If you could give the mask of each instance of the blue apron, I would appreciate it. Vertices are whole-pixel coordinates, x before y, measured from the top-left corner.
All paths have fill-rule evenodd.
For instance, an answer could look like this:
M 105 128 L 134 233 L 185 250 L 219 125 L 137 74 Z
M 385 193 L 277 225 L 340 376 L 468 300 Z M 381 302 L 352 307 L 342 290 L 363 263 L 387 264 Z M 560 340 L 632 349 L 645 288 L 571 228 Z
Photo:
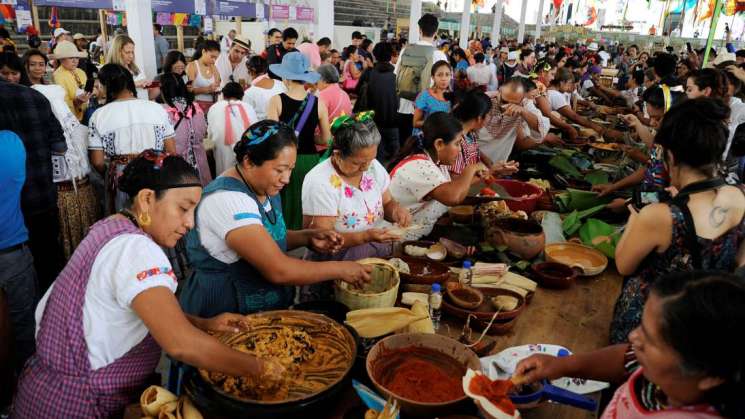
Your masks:
M 206 318 L 227 312 L 246 314 L 278 309 L 285 309 L 291 305 L 294 297 L 294 287 L 275 285 L 264 279 L 257 269 L 242 259 L 230 264 L 224 263 L 212 257 L 202 245 L 199 236 L 199 225 L 195 214 L 195 228 L 189 232 L 186 238 L 187 253 L 194 270 L 180 294 L 179 299 L 181 306 L 186 313 Z M 267 216 L 263 205 L 252 191 L 241 181 L 231 177 L 218 177 L 205 188 L 202 197 L 203 199 L 212 193 L 220 191 L 243 192 L 257 202 L 263 225 L 283 252 L 287 249 L 285 221 L 282 215 L 281 199 L 279 195 L 269 197 L 273 212 L 277 219 L 273 225 Z

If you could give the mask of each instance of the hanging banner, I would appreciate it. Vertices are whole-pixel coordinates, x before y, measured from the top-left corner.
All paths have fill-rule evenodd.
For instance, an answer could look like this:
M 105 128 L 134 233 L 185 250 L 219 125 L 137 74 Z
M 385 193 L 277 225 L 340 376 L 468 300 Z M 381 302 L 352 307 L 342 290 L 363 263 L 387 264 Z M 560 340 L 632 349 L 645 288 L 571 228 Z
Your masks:
M 38 0 L 33 2 L 35 6 L 55 6 L 60 7 L 81 8 L 112 9 L 112 0 Z
M 214 28 L 213 20 L 211 17 L 205 16 L 203 20 L 204 22 L 204 27 L 203 29 L 205 34 L 209 34 L 213 32 Z
M 271 16 L 273 20 L 289 19 L 290 15 L 289 6 L 287 5 L 271 5 Z
M 153 12 L 176 13 L 184 13 L 201 15 L 205 15 L 207 9 L 206 0 L 152 0 Z
M 212 15 L 236 16 L 247 17 L 256 17 L 256 4 L 247 2 L 249 0 L 212 0 L 212 9 L 210 13 Z
M 314 9 L 309 7 L 296 7 L 296 20 L 299 21 L 314 22 Z
M 162 25 L 171 25 L 172 23 L 172 17 L 170 13 L 157 12 L 156 17 L 156 23 Z

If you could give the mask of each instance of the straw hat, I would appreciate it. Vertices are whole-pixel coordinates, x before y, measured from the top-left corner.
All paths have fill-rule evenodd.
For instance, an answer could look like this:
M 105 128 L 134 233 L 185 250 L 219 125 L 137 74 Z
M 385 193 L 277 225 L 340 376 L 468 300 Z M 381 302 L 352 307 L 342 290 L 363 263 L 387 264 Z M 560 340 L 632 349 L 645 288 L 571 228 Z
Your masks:
M 74 33 L 73 40 L 75 40 L 86 39 L 85 35 L 81 33 L 76 33 L 75 35 Z
M 84 52 L 78 51 L 77 47 L 73 43 L 69 41 L 62 41 L 57 44 L 54 50 L 54 54 L 50 55 L 50 58 L 60 60 L 58 59 L 71 58 L 84 58 L 88 55 Z
M 250 42 L 240 35 L 236 35 L 232 40 L 233 44 L 237 45 L 243 48 L 247 51 L 251 50 L 250 49 Z

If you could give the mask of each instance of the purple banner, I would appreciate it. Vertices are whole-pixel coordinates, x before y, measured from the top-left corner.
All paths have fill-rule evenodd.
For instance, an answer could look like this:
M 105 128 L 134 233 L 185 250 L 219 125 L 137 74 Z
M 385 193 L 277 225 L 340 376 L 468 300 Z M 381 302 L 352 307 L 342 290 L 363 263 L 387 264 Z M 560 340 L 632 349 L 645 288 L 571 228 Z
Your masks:
M 33 3 L 37 6 L 55 6 L 59 7 L 82 8 L 112 9 L 112 0 L 38 0 Z
M 271 18 L 275 20 L 280 19 L 289 19 L 290 15 L 289 5 L 271 5 Z
M 153 12 L 178 13 L 199 14 L 201 15 L 206 14 L 206 0 L 152 0 Z
M 212 10 L 209 11 L 211 15 L 235 16 L 248 17 L 256 17 L 256 4 L 247 2 L 249 0 L 213 0 L 212 5 Z
M 296 7 L 296 20 L 299 21 L 304 21 L 313 22 L 314 20 L 314 9 L 309 7 Z

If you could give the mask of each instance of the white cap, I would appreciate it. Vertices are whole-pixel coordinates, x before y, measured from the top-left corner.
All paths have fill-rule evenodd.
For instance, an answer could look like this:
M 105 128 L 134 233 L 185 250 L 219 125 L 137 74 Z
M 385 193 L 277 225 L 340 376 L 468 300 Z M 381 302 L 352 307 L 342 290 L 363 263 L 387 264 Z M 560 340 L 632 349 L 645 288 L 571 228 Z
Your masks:
M 518 51 L 514 50 L 516 51 L 510 51 L 508 54 L 508 60 L 517 60 L 519 56 L 518 53 Z
M 595 42 L 591 42 L 587 47 L 587 49 L 592 51 L 596 51 L 600 48 L 598 48 L 598 44 Z
M 56 38 L 64 34 L 68 34 L 71 33 L 63 28 L 56 28 L 53 33 L 53 37 Z

